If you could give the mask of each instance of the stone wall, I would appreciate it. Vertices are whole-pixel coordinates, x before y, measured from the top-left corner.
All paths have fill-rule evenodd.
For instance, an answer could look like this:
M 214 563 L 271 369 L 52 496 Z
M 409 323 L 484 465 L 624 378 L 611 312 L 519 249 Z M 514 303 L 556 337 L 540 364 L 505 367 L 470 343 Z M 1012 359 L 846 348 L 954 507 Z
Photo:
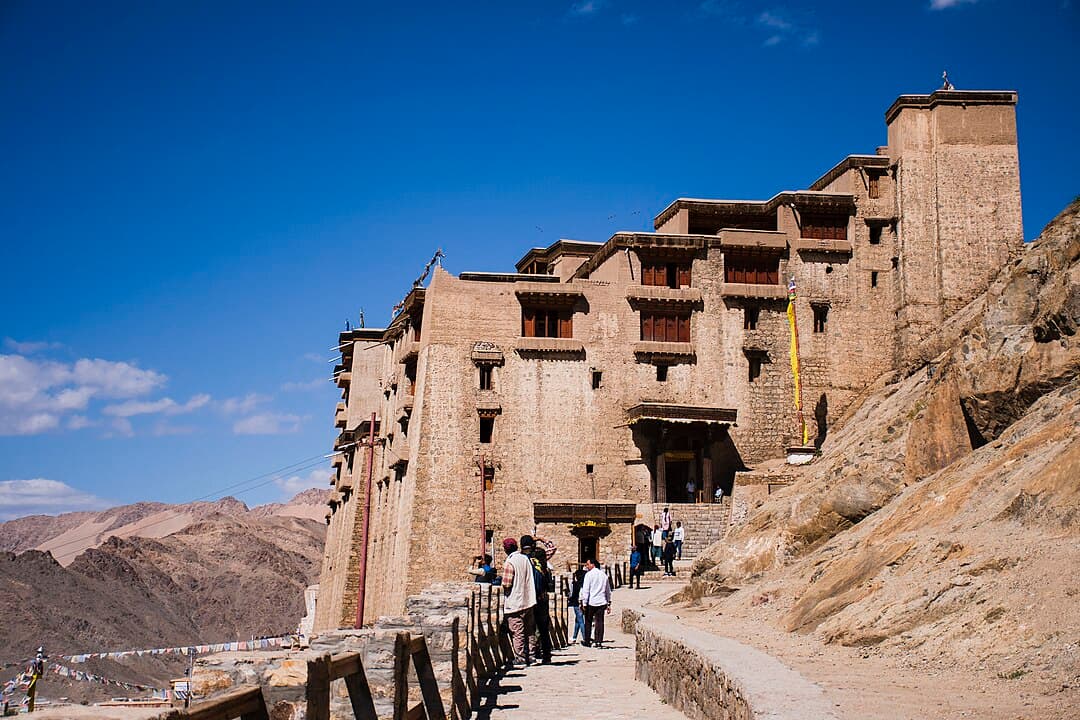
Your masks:
M 623 611 L 622 628 L 636 637 L 636 679 L 647 684 L 672 706 L 694 720 L 837 720 L 820 687 L 765 654 L 725 638 L 710 635 L 682 626 L 674 617 L 658 612 L 643 613 L 628 609 Z

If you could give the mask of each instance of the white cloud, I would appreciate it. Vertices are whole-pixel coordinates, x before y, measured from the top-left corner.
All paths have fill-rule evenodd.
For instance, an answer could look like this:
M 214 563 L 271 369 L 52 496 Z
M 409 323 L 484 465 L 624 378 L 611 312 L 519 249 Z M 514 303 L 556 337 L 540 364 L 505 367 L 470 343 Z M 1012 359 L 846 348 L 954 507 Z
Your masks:
M 233 426 L 233 433 L 240 435 L 272 435 L 296 433 L 300 431 L 303 418 L 297 415 L 280 413 L 260 413 L 237 421 Z
M 23 355 L 31 354 L 45 350 L 62 348 L 64 344 L 56 342 L 19 342 L 9 337 L 5 337 L 3 343 L 4 347 L 16 353 Z
M 106 433 L 105 437 L 134 437 L 134 430 L 131 421 L 123 417 L 116 417 L 110 424 L 110 430 Z
M 979 0 L 931 0 L 930 7 L 933 10 L 941 10 L 946 9 L 964 4 L 974 4 Z
M 294 391 L 307 391 L 331 385 L 325 378 L 316 378 L 309 381 L 291 382 L 286 382 L 281 385 L 281 390 L 289 392 Z
M 222 411 L 227 414 L 243 414 L 250 413 L 259 405 L 270 401 L 272 397 L 256 393 L 249 393 L 242 397 L 227 398 L 221 402 L 220 406 Z
M 785 31 L 793 29 L 793 24 L 788 20 L 776 12 L 764 11 L 758 15 L 757 22 L 760 24 L 773 29 Z
M 0 481 L 0 522 L 27 515 L 42 514 L 54 514 L 82 510 L 100 510 L 109 507 L 111 503 L 92 494 L 80 491 L 63 482 L 41 478 L 26 480 L 16 480 Z
M 81 415 L 73 415 L 68 420 L 66 425 L 68 429 L 77 430 L 94 426 L 97 424 L 85 416 Z
M 275 485 L 280 489 L 286 498 L 290 498 L 302 491 L 313 487 L 326 488 L 329 483 L 329 467 L 322 467 L 311 471 L 306 475 L 294 475 L 287 478 L 278 478 L 274 480 Z
M 183 404 L 179 404 L 171 398 L 166 397 L 153 401 L 129 401 L 105 407 L 102 412 L 107 415 L 118 417 L 130 417 L 138 415 L 155 414 L 176 415 L 189 413 L 203 407 L 209 403 L 211 398 L 206 394 L 199 394 L 194 396 L 187 402 Z
M 159 437 L 182 435 L 190 434 L 195 432 L 196 428 L 192 426 L 182 425 L 174 425 L 164 420 L 156 422 L 151 431 L 154 436 Z
M 165 384 L 167 376 L 152 370 L 146 370 L 129 363 L 97 359 L 81 359 L 72 364 L 17 355 L 0 355 L 0 435 L 27 435 L 40 433 L 59 427 L 61 418 L 68 413 L 85 410 L 91 399 L 126 399 L 145 394 Z
M 303 359 L 313 362 L 322 364 L 326 362 L 327 359 L 316 353 L 310 352 L 302 354 Z
M 604 0 L 582 0 L 572 4 L 569 11 L 570 14 L 576 16 L 587 16 L 592 15 L 599 11 L 604 6 Z
M 772 35 L 765 40 L 763 44 L 764 46 L 769 47 L 777 45 L 782 42 L 782 36 L 778 35 Z

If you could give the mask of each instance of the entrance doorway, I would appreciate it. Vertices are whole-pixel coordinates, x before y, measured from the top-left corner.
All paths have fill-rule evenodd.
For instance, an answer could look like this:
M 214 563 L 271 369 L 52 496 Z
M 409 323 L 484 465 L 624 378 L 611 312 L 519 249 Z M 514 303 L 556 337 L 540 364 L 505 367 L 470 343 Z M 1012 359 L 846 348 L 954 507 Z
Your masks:
M 599 543 L 599 539 L 594 537 L 586 538 L 578 538 L 578 563 L 584 563 L 587 558 L 591 558 L 595 561 L 598 557 Z
M 745 469 L 740 456 L 724 424 L 700 422 L 667 422 L 663 420 L 653 420 L 634 424 L 634 439 L 649 464 L 651 473 L 651 503 L 714 503 L 719 489 L 725 497 L 731 495 L 736 471 Z

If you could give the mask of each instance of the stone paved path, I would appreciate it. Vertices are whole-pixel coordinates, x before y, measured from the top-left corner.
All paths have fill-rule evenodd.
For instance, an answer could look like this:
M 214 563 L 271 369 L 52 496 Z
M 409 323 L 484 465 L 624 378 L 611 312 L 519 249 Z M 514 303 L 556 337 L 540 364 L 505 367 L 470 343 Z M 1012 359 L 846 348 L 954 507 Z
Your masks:
M 686 716 L 669 706 L 647 686 L 634 679 L 634 638 L 623 633 L 620 628 L 621 610 L 632 602 L 643 602 L 655 595 L 673 590 L 669 587 L 650 590 L 632 591 L 624 588 L 615 592 L 612 612 L 607 619 L 605 647 L 600 649 L 572 645 L 553 654 L 551 665 L 536 665 L 509 671 L 483 697 L 483 703 L 476 717 L 481 720 L 610 720 L 647 718 L 651 720 L 686 720 Z

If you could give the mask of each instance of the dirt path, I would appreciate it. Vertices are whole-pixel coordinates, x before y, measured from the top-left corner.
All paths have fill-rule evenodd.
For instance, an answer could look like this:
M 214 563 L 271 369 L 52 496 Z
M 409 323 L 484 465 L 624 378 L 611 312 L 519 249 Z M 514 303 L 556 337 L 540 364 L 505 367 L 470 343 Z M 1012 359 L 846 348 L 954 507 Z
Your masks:
M 510 671 L 484 696 L 481 709 L 475 717 L 479 720 L 555 720 L 587 717 L 591 720 L 617 720 L 635 718 L 654 720 L 687 720 L 683 714 L 669 706 L 647 686 L 634 679 L 635 650 L 633 637 L 622 633 L 619 620 L 627 591 L 620 590 L 615 593 L 612 612 L 608 617 L 605 647 L 600 649 L 573 645 L 554 653 L 551 665 L 536 665 Z M 642 599 L 656 598 L 664 589 L 642 590 Z
M 846 720 L 959 720 L 975 718 L 990 720 L 1075 720 L 1080 696 L 1078 688 L 1044 688 L 1023 679 L 1003 679 L 988 671 L 981 675 L 956 670 L 943 662 L 909 664 L 901 657 L 887 655 L 874 648 L 847 647 L 822 643 L 817 637 L 779 631 L 770 621 L 771 615 L 781 611 L 763 606 L 750 607 L 749 596 L 742 608 L 733 608 L 733 603 L 727 602 L 720 608 L 720 602 L 706 598 L 699 607 L 664 605 L 660 597 L 650 605 L 651 609 L 670 613 L 691 626 L 747 644 L 771 655 L 822 687 L 839 715 Z

